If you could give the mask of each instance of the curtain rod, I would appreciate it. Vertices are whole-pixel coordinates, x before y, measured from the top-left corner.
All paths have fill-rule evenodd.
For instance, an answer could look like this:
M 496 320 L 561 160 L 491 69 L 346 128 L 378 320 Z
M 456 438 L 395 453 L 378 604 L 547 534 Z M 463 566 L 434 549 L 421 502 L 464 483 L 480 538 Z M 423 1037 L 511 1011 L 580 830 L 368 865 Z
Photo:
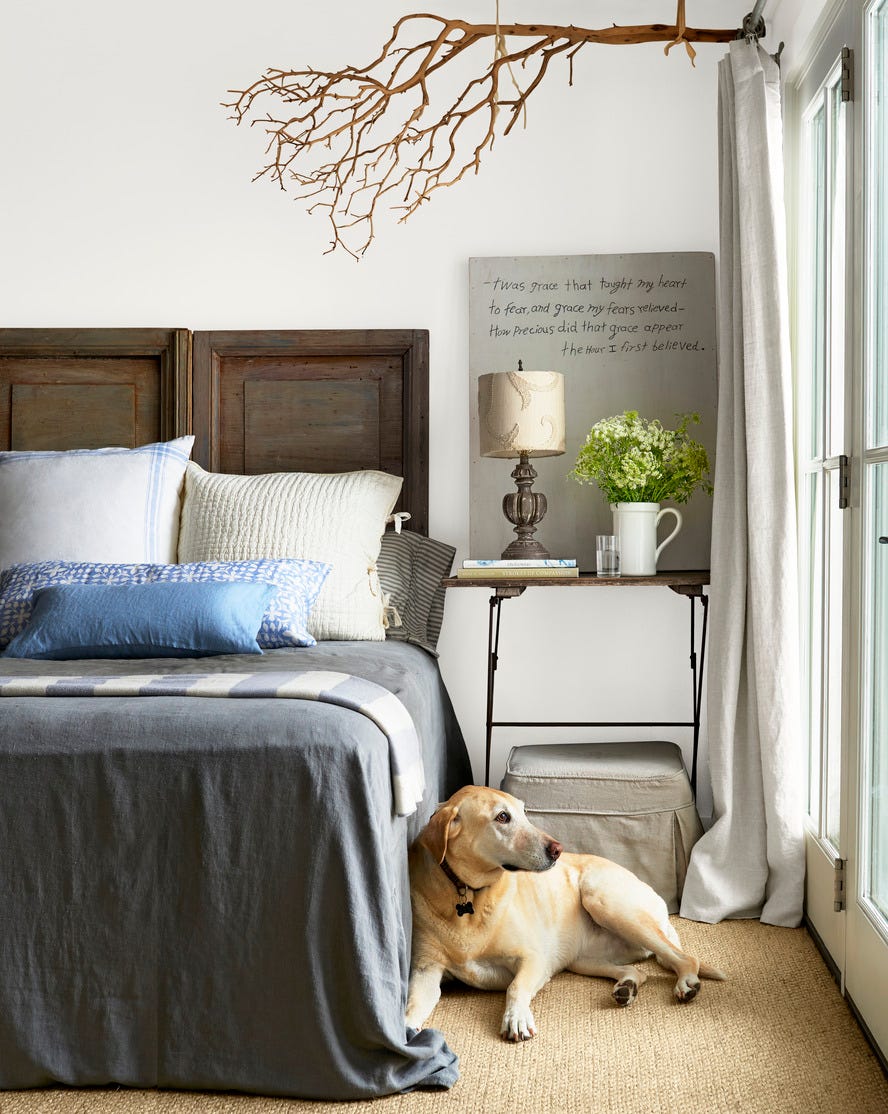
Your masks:
M 736 35 L 737 39 L 745 38 L 749 41 L 755 40 L 757 42 L 766 36 L 766 26 L 762 14 L 766 0 L 756 0 L 752 11 L 743 20 L 741 28 Z M 775 62 L 780 66 L 780 58 L 785 44 L 780 42 L 776 51 L 772 56 Z
M 753 10 L 743 18 L 741 28 L 738 32 L 737 38 L 758 39 L 765 37 L 766 28 L 762 13 L 766 0 L 756 0 Z

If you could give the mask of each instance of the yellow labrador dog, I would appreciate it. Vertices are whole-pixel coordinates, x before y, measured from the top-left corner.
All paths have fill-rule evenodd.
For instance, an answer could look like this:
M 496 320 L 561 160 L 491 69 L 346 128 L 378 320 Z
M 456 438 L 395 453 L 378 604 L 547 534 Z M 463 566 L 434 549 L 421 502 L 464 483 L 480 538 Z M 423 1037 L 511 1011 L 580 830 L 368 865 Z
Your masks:
M 420 1029 L 438 1002 L 442 978 L 454 977 L 474 987 L 506 991 L 506 1006 L 501 1028 L 502 1037 L 514 1041 L 530 1039 L 537 1032 L 530 1001 L 549 979 L 562 970 L 616 980 L 612 996 L 621 1007 L 630 1005 L 647 976 L 631 965 L 653 954 L 662 966 L 676 973 L 675 998 L 684 1003 L 694 998 L 700 988 L 699 977 L 725 979 L 719 971 L 684 953 L 668 917 L 666 904 L 652 888 L 619 865 L 598 856 L 564 853 L 561 844 L 529 822 L 522 802 L 502 791 L 467 785 L 439 807 L 409 853 L 413 913 L 413 944 L 406 1024 Z

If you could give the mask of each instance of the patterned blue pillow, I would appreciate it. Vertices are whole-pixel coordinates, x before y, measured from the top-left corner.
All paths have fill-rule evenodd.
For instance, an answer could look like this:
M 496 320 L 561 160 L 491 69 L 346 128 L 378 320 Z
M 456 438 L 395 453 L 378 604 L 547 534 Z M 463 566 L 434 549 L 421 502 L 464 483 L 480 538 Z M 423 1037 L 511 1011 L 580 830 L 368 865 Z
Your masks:
M 25 627 L 31 615 L 34 593 L 42 588 L 65 584 L 129 585 L 156 582 L 176 583 L 193 582 L 229 583 L 234 582 L 273 584 L 277 590 L 267 606 L 257 637 L 259 647 L 266 649 L 316 645 L 308 629 L 308 616 L 331 569 L 329 564 L 309 560 L 260 558 L 251 560 L 181 564 L 114 564 L 51 561 L 13 565 L 0 574 L 0 651 Z

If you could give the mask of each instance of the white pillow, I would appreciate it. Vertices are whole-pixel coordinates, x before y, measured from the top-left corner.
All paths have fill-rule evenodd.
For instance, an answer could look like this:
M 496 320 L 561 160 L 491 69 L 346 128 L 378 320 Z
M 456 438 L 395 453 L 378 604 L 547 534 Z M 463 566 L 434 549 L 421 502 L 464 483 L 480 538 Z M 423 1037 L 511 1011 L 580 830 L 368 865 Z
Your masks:
M 402 486 L 402 478 L 372 470 L 333 474 L 309 473 L 280 473 L 246 476 L 209 473 L 192 463 L 187 467 L 178 556 L 180 562 L 256 559 L 262 557 L 311 559 L 333 565 L 309 618 L 309 630 L 316 639 L 384 640 L 383 603 L 376 565 L 387 516 L 391 513 Z
M 134 448 L 34 452 L 0 451 L 0 569 L 19 563 L 53 560 L 110 562 L 117 563 L 175 563 L 182 482 L 194 438 L 186 436 L 164 443 L 156 443 Z

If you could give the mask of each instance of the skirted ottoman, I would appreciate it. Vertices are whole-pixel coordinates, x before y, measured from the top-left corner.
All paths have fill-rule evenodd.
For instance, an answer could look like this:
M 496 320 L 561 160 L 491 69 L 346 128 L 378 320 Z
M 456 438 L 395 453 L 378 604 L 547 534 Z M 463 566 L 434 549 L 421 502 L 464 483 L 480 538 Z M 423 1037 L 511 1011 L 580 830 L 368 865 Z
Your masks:
M 633 741 L 580 744 L 558 744 L 514 747 L 510 753 L 501 789 L 524 801 L 528 819 L 564 844 L 565 850 L 600 855 L 625 866 L 651 885 L 666 901 L 670 912 L 677 913 L 691 849 L 703 831 L 679 746 L 668 741 Z

